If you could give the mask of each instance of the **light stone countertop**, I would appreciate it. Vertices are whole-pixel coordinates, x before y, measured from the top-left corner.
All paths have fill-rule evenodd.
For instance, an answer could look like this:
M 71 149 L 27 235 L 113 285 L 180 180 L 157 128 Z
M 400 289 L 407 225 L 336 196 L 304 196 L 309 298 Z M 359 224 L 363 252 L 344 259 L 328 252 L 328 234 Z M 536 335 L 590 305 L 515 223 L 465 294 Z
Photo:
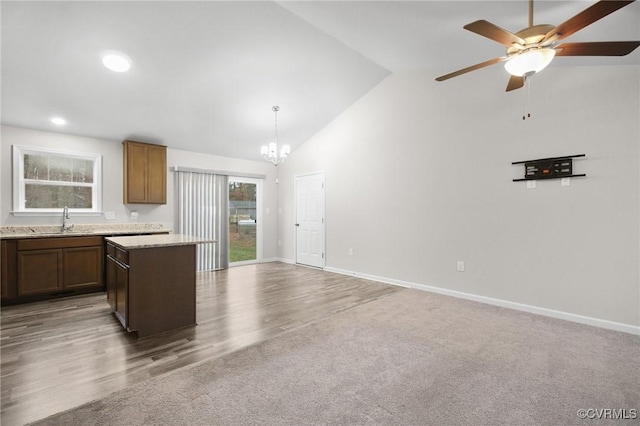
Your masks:
M 181 234 L 170 234 L 166 235 L 145 235 L 137 236 L 115 237 L 107 237 L 105 240 L 114 244 L 125 250 L 146 248 L 171 246 L 190 245 L 206 243 L 215 243 L 215 240 L 197 237 Z
M 120 224 L 75 224 L 69 231 L 63 232 L 61 225 L 26 225 L 4 226 L 0 226 L 0 239 L 44 238 L 75 236 L 110 236 L 128 234 L 154 234 L 171 233 L 171 229 L 165 228 L 159 223 L 122 223 Z

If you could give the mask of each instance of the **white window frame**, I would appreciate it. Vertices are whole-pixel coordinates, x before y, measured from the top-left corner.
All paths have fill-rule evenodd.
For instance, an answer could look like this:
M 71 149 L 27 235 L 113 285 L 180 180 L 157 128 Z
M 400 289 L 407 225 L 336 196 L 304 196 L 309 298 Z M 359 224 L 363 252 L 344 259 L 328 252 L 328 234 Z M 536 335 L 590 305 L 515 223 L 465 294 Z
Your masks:
M 24 178 L 24 160 L 25 154 L 52 156 L 89 160 L 93 161 L 94 166 L 93 171 L 93 183 L 89 184 L 84 184 L 76 182 L 56 182 L 56 184 L 75 186 L 92 186 L 92 208 L 88 209 L 78 208 L 69 208 L 70 213 L 90 216 L 102 214 L 102 155 L 93 153 L 86 153 L 71 151 L 56 150 L 47 148 L 13 145 L 13 209 L 12 214 L 16 216 L 39 216 L 58 215 L 62 213 L 63 208 L 26 208 L 25 189 L 25 184 L 35 182 Z

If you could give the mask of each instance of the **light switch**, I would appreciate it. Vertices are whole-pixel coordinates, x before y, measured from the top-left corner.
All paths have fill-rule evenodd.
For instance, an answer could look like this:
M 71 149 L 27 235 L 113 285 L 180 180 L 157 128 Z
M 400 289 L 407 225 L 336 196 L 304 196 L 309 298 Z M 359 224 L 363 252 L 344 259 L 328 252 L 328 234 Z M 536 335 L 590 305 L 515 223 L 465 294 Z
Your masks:
M 561 179 L 561 186 L 570 186 L 570 178 L 566 177 Z
M 527 189 L 535 189 L 536 187 L 536 181 L 534 180 L 528 180 L 527 183 Z

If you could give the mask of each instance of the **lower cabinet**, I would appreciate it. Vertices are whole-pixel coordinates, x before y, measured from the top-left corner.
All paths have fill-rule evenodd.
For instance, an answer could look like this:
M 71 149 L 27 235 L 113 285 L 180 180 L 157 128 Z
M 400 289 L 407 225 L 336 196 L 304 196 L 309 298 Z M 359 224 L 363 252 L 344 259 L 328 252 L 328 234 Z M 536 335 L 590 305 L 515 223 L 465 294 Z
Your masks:
M 0 259 L 1 263 L 0 272 L 0 294 L 2 302 L 13 300 L 17 297 L 17 240 L 2 240 L 0 243 Z
M 17 255 L 18 263 L 18 296 L 24 296 L 42 293 L 52 293 L 63 289 L 63 276 L 62 261 L 63 253 L 61 249 L 50 249 L 48 250 L 40 250 L 18 251 Z
M 106 241 L 103 235 L 62 235 L 54 237 L 12 238 L 0 240 L 0 293 L 2 305 L 19 304 L 63 296 L 104 291 L 106 278 L 110 276 L 117 277 L 121 287 L 125 289 L 128 279 L 128 259 L 124 250 L 113 253 L 112 260 L 118 260 L 120 269 L 116 269 L 116 265 L 105 261 Z M 116 311 L 116 290 L 114 286 L 108 289 L 108 298 L 114 312 Z M 126 318 L 126 300 L 121 300 L 118 311 L 122 316 Z M 130 236 L 139 236 L 148 234 L 131 232 Z M 119 291 L 120 298 L 125 297 L 126 291 Z M 154 232 L 154 234 L 166 234 L 167 232 Z
M 107 241 L 106 245 L 107 291 L 108 301 L 114 314 L 128 332 L 135 332 L 138 337 L 144 337 L 170 330 L 196 325 L 195 259 L 196 245 L 152 247 L 125 249 Z
M 107 253 L 105 265 L 106 273 L 106 280 L 107 300 L 110 306 L 112 311 L 114 312 L 116 308 L 116 283 L 115 285 L 117 267 L 117 263 L 114 258 Z
M 110 244 L 107 244 L 107 298 L 113 312 L 124 327 L 127 327 L 128 317 L 129 266 L 116 257 L 116 250 L 121 250 Z
M 129 274 L 128 267 L 118 263 L 116 266 L 116 279 L 115 283 L 116 291 L 116 300 L 115 313 L 122 324 L 127 324 L 128 318 L 128 302 L 129 280 Z
M 100 237 L 94 241 L 99 242 L 100 246 L 69 248 L 63 250 L 63 288 L 68 289 L 74 289 L 84 287 L 103 286 L 103 267 L 102 269 L 103 253 L 101 239 Z
M 7 271 L 2 276 L 2 303 L 19 303 L 44 299 L 57 296 L 98 291 L 103 288 L 103 254 L 102 237 L 58 237 L 56 238 L 45 238 L 23 239 L 15 241 L 3 241 L 2 269 Z

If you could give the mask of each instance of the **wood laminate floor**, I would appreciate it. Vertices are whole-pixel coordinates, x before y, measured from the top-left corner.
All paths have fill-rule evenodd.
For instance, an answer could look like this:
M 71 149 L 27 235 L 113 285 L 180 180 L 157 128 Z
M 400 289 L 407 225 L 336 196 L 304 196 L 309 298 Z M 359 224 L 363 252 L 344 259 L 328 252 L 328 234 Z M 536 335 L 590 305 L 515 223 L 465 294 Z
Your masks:
M 133 335 L 126 333 L 110 311 L 105 293 L 6 307 L 2 308 L 0 357 L 1 419 L 3 426 L 24 424 L 105 396 L 126 387 L 180 368 L 216 358 L 245 347 L 274 337 L 286 331 L 402 290 L 401 288 L 314 269 L 280 263 L 266 263 L 197 274 L 197 326 L 137 340 Z

